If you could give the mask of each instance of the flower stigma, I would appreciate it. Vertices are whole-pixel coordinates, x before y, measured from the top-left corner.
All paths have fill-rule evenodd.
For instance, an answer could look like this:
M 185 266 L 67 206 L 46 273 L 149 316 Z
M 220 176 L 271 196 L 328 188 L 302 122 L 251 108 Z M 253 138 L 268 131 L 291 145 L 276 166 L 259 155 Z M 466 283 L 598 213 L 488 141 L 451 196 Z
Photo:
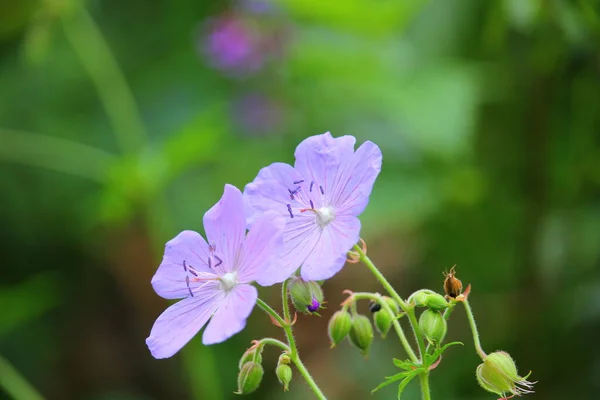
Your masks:
M 318 225 L 322 228 L 323 228 L 333 220 L 335 219 L 335 215 L 332 207 L 330 206 L 324 206 L 326 207 L 322 207 L 317 210 L 315 210 L 316 214 L 316 218 Z
M 229 292 L 231 290 L 237 285 L 237 273 L 235 272 L 228 272 L 221 276 L 219 279 L 222 288 L 225 292 Z

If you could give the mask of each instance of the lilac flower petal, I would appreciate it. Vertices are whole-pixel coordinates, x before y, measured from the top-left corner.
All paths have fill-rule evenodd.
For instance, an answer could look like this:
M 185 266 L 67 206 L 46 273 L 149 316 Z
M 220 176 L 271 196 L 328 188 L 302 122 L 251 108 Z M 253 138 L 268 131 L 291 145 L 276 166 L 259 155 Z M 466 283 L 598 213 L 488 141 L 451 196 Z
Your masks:
M 353 156 L 343 160 L 335 177 L 335 181 L 332 186 L 331 202 L 336 205 L 336 211 L 339 213 L 357 216 L 364 211 L 367 204 L 375 181 L 381 169 L 382 161 L 382 154 L 380 148 L 375 144 L 369 141 L 365 141 L 353 155 Z
M 253 225 L 246 238 L 240 258 L 238 266 L 238 278 L 239 282 L 250 282 L 255 280 L 267 270 L 272 264 L 278 260 L 280 251 L 283 247 L 283 231 L 287 222 L 286 218 L 273 211 L 268 211 Z
M 332 193 L 336 175 L 341 163 L 345 160 L 350 159 L 354 153 L 355 138 L 352 136 L 342 136 L 334 139 L 329 132 L 323 134 L 310 137 L 301 142 L 297 147 L 295 153 L 296 160 L 295 164 L 295 168 L 302 176 L 315 182 L 315 184 L 323 187 L 326 198 L 331 199 L 330 194 Z
M 358 242 L 361 225 L 360 220 L 353 216 L 338 216 L 335 220 L 325 227 L 316 245 L 308 255 L 302 266 L 301 273 L 302 278 L 306 280 L 322 280 L 330 278 L 338 272 L 344 266 L 348 251 Z
M 246 321 L 252 310 L 256 302 L 258 295 L 256 288 L 250 285 L 242 284 L 233 288 L 222 301 L 203 334 L 203 343 L 206 345 L 222 342 L 240 331 L 245 327 Z
M 234 268 L 237 256 L 242 247 L 246 231 L 246 222 L 243 198 L 241 192 L 234 186 L 227 184 L 225 186 L 223 195 L 219 201 L 209 210 L 205 213 L 203 222 L 209 244 L 217 245 L 214 251 L 215 261 L 212 266 L 215 271 L 222 272 L 231 272 Z M 215 265 L 220 265 L 220 268 L 216 268 Z
M 292 166 L 284 163 L 274 163 L 261 169 L 254 181 L 246 185 L 244 192 L 244 197 L 247 207 L 248 225 L 251 227 L 254 222 L 265 212 L 270 211 L 276 211 L 285 216 L 288 216 L 287 206 L 291 201 L 288 189 L 293 187 L 293 183 L 302 180 L 302 176 L 297 173 Z
M 182 348 L 206 323 L 210 317 L 216 310 L 222 297 L 222 292 L 217 281 L 210 281 L 203 286 L 202 290 L 198 292 L 195 296 L 182 300 L 166 309 L 157 319 L 146 342 L 152 354 L 156 358 L 166 358 L 172 356 Z
M 289 220 L 284 231 L 284 248 L 277 261 L 273 264 L 264 270 L 263 274 L 255 279 L 261 286 L 269 286 L 283 281 L 295 272 L 303 263 L 309 254 L 314 251 L 321 236 L 321 228 L 314 221 L 314 216 L 307 212 L 307 215 Z
M 157 271 L 152 279 L 152 285 L 157 294 L 166 299 L 174 299 L 188 297 L 189 291 L 186 281 L 186 276 L 191 277 L 190 270 L 194 272 L 211 272 L 208 267 L 207 263 L 208 253 L 208 245 L 202 236 L 196 232 L 192 231 L 183 231 L 166 244 L 163 259 Z

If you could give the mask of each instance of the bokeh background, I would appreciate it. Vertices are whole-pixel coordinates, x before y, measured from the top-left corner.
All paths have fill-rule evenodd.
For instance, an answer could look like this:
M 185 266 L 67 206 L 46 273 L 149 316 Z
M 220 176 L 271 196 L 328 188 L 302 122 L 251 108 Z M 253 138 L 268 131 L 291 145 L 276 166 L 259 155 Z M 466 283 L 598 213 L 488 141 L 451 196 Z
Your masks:
M 405 297 L 424 286 L 441 292 L 442 272 L 457 263 L 458 277 L 473 286 L 471 298 L 485 350 L 509 350 L 524 373 L 531 369 L 538 399 L 595 399 L 600 388 L 600 13 L 600 2 L 592 0 L 347 0 L 343 2 L 311 0 L 242 0 L 238 1 L 156 0 L 3 0 L 0 7 L 0 398 L 39 399 L 27 387 L 32 386 L 46 399 L 134 400 L 151 399 L 235 399 L 237 361 L 252 339 L 283 335 L 256 309 L 244 331 L 223 344 L 204 348 L 198 337 L 170 360 L 153 360 L 144 343 L 154 320 L 168 304 L 151 290 L 150 279 L 159 264 L 165 242 L 184 229 L 202 230 L 202 214 L 220 198 L 225 182 L 242 188 L 263 166 L 276 161 L 293 162 L 293 149 L 303 138 L 329 130 L 335 135 L 350 134 L 381 146 L 385 162 L 362 220 L 370 256 Z M 323 286 L 329 303 L 322 318 L 300 316 L 296 331 L 302 357 L 329 399 L 395 399 L 393 386 L 371 396 L 370 391 L 395 371 L 390 356 L 405 357 L 394 335 L 375 342 L 368 360 L 345 343 L 330 351 L 325 324 L 343 298 L 342 289 L 381 291 L 363 266 L 350 265 Z M 462 308 L 453 313 L 448 340 L 462 340 L 466 346 L 450 348 L 432 378 L 433 399 L 495 399 L 477 386 L 474 375 L 478 363 Z M 261 388 L 248 399 L 311 399 L 311 395 L 298 373 L 285 396 L 273 373 L 279 352 L 268 348 L 264 354 L 266 374 Z M 279 308 L 278 287 L 261 289 L 261 296 Z M 407 399 L 419 398 L 416 381 L 404 392 Z

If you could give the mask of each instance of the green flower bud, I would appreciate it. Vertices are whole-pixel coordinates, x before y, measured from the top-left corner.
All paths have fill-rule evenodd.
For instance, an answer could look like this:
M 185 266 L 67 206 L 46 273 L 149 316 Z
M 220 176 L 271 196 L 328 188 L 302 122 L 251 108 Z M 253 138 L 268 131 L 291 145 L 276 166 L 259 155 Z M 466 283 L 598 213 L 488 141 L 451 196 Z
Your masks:
M 449 303 L 442 295 L 427 289 L 423 289 L 416 292 L 411 295 L 409 299 L 414 302 L 416 306 L 421 307 L 426 307 L 431 309 L 437 311 L 443 310 L 449 307 Z
M 261 365 L 255 362 L 250 361 L 245 363 L 242 367 L 238 375 L 238 390 L 235 394 L 249 394 L 255 391 L 259 386 L 263 377 L 264 371 Z
M 294 277 L 289 284 L 288 289 L 289 294 L 296 309 L 299 312 L 310 314 L 316 313 L 321 308 L 324 298 L 323 292 L 319 283 L 315 281 L 305 281 L 298 277 Z
M 350 331 L 352 327 L 352 318 L 349 312 L 344 310 L 340 310 L 333 314 L 328 324 L 328 334 L 331 341 L 331 348 L 335 347 L 339 343 L 347 336 Z
M 375 327 L 380 334 L 382 338 L 386 337 L 390 330 L 394 319 L 399 312 L 399 307 L 396 302 L 392 299 L 388 297 L 383 297 L 384 300 L 393 312 L 392 316 L 384 307 L 380 307 L 378 311 L 374 312 L 373 318 Z
M 533 392 L 533 383 L 526 380 L 528 376 L 524 377 L 519 376 L 514 362 L 508 353 L 501 351 L 497 351 L 486 356 L 482 364 L 477 367 L 476 374 L 477 380 L 481 387 L 490 392 L 495 393 L 503 397 L 519 396 Z
M 289 389 L 289 384 L 292 378 L 292 370 L 290 366 L 282 363 L 277 366 L 276 371 L 276 375 L 279 381 L 283 386 L 284 387 L 284 391 L 288 391 Z
M 447 331 L 447 324 L 445 318 L 437 311 L 426 309 L 421 315 L 419 321 L 419 327 L 424 337 L 430 342 L 438 345 L 442 343 Z
M 245 352 L 242 356 L 238 364 L 239 369 L 241 370 L 243 365 L 247 363 L 248 362 L 254 361 L 258 363 L 258 364 L 262 364 L 262 352 L 264 347 L 263 346 L 259 346 L 257 347 L 252 347 Z M 256 358 L 255 360 L 255 356 L 256 354 Z
M 373 329 L 370 321 L 368 317 L 361 315 L 354 315 L 352 318 L 352 327 L 349 333 L 348 337 L 351 344 L 360 350 L 363 355 L 367 355 L 374 336 Z

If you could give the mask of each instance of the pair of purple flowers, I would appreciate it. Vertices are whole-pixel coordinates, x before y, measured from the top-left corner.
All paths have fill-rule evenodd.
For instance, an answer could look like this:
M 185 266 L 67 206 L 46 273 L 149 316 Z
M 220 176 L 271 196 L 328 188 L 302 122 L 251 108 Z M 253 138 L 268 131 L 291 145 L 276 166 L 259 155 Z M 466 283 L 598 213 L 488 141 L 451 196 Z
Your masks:
M 243 194 L 234 186 L 226 185 L 221 199 L 204 216 L 204 225 L 208 242 L 198 233 L 185 230 L 167 243 L 163 260 L 151 282 L 157 294 L 167 299 L 185 298 L 170 307 L 158 317 L 146 342 L 153 356 L 157 358 L 170 357 L 178 351 L 208 322 L 203 334 L 203 343 L 207 345 L 222 342 L 243 329 L 257 299 L 257 291 L 252 282 L 267 286 L 282 282 L 292 275 L 301 267 L 301 277 L 306 280 L 322 280 L 330 278 L 343 267 L 347 253 L 359 239 L 360 222 L 357 217 L 366 207 L 375 180 L 381 168 L 382 156 L 378 146 L 368 140 L 354 152 L 355 138 L 351 136 L 334 137 L 327 133 L 310 137 L 299 144 L 296 150 L 294 166 L 282 163 L 275 163 L 262 169 L 252 183 L 247 184 Z

